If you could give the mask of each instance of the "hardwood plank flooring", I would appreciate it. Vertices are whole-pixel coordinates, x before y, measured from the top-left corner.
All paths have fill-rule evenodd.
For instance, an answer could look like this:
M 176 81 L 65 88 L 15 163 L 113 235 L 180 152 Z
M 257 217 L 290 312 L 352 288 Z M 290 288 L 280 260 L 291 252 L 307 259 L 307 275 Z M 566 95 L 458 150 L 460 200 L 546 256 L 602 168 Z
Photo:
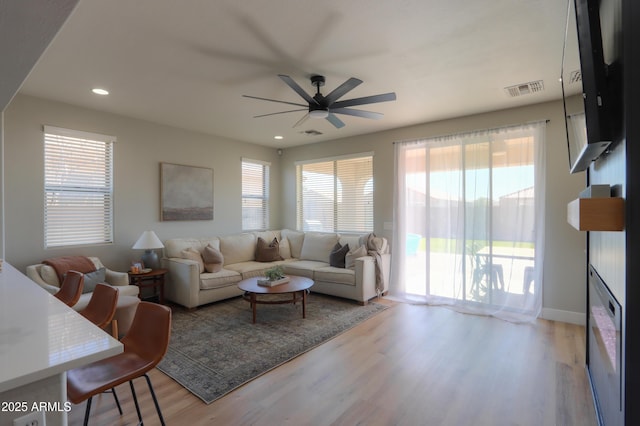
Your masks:
M 385 301 L 391 308 L 313 350 L 258 378 L 208 406 L 160 371 L 154 370 L 150 375 L 168 425 L 527 425 L 597 425 L 584 365 L 585 327 L 541 320 L 532 325 L 518 325 L 491 318 L 461 314 L 442 307 L 419 306 Z M 137 418 L 128 385 L 117 388 L 125 415 L 119 416 L 111 395 L 105 394 L 94 398 L 90 425 L 135 425 Z M 137 379 L 136 387 L 145 425 L 155 425 L 159 422 L 144 379 Z M 82 425 L 85 403 L 73 407 L 69 417 L 69 425 Z

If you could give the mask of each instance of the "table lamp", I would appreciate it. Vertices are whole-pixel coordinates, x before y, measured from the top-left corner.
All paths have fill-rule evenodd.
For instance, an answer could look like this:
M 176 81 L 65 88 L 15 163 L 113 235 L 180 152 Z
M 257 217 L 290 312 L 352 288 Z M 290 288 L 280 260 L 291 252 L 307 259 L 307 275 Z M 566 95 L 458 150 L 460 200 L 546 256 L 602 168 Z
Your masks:
M 144 231 L 132 248 L 135 249 L 144 249 L 145 253 L 142 255 L 141 259 L 145 267 L 155 269 L 159 268 L 158 256 L 154 249 L 164 248 L 164 245 L 153 231 Z

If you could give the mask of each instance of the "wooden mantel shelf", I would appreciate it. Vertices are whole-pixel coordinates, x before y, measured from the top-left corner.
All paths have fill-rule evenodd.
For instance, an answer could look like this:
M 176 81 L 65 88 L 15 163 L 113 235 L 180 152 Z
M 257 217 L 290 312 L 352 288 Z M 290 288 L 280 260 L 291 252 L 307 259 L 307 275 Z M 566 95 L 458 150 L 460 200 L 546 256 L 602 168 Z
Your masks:
M 567 220 L 574 228 L 580 231 L 622 231 L 624 228 L 624 199 L 619 197 L 612 197 L 610 198 L 579 198 L 570 202 L 567 207 Z

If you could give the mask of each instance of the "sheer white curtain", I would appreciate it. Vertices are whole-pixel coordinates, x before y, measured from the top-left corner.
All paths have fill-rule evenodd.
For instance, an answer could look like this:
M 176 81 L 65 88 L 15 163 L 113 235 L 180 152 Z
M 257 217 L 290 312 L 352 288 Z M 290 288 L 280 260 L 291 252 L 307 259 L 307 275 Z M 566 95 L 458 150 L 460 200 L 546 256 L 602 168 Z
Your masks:
M 545 181 L 544 150 L 545 122 L 534 123 L 415 141 L 395 143 L 394 242 L 390 295 L 405 300 L 435 304 L 448 304 L 464 312 L 491 315 L 515 322 L 534 320 L 541 311 L 542 296 Z

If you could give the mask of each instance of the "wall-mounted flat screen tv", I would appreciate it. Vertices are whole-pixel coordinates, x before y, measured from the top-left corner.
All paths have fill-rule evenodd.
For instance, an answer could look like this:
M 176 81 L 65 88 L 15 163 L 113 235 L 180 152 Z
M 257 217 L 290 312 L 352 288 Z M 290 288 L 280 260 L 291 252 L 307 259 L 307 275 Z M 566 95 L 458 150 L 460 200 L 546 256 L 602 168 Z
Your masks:
M 613 140 L 612 103 L 615 99 L 612 95 L 612 76 L 608 70 L 615 59 L 615 55 L 609 54 L 611 63 L 606 62 L 603 47 L 603 28 L 608 32 L 612 30 L 610 25 L 601 25 L 601 11 L 607 11 L 613 0 L 569 0 L 567 18 L 565 43 L 563 51 L 562 74 L 561 78 L 565 111 L 570 168 L 571 173 L 579 172 L 587 169 L 591 163 L 604 153 Z M 574 92 L 576 80 L 580 80 L 584 107 L 584 131 L 575 128 L 579 120 L 567 111 L 567 97 Z M 615 36 L 606 34 L 607 47 L 611 47 L 609 40 Z M 579 68 L 574 64 L 577 57 Z

